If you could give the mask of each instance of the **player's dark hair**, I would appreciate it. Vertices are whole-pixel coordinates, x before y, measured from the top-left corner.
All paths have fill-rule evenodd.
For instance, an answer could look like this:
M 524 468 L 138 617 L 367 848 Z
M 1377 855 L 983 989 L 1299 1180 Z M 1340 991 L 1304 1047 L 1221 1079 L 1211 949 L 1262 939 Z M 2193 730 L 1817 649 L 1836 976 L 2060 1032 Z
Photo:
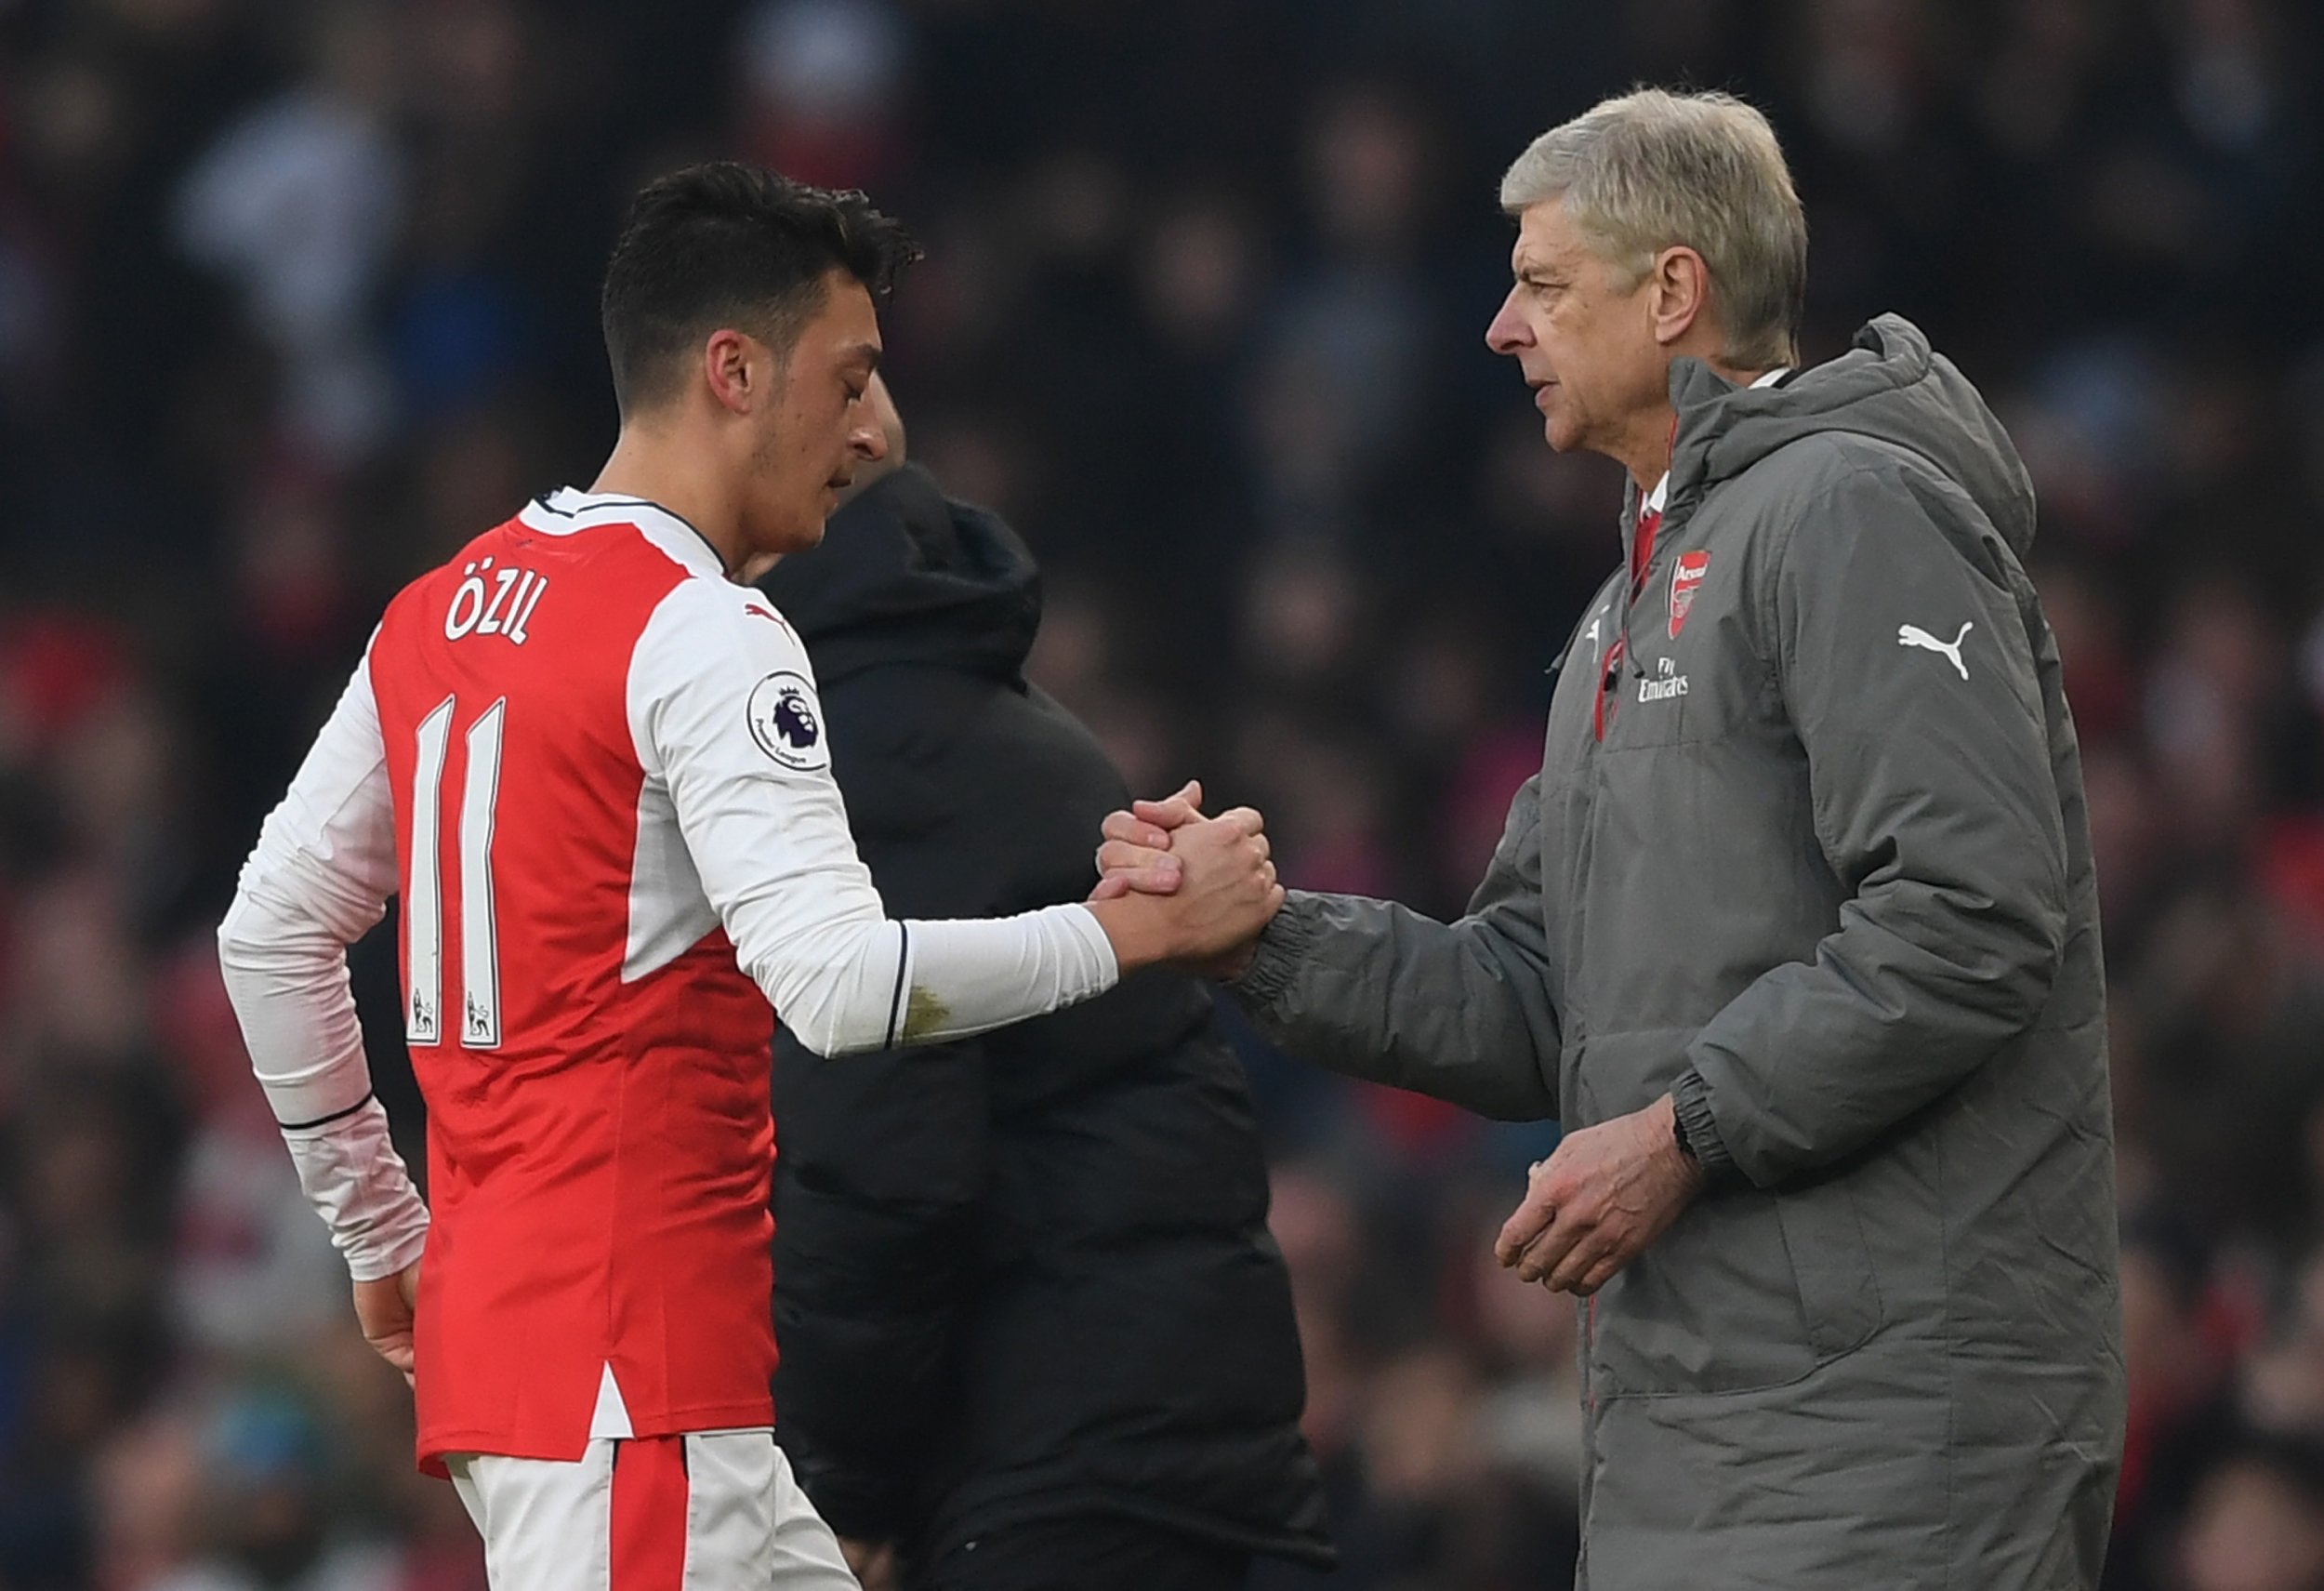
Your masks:
M 920 248 L 899 223 L 873 207 L 862 192 L 822 190 L 751 164 L 717 162 L 685 167 L 650 182 L 634 200 L 607 267 L 600 307 L 618 406 L 624 416 L 665 400 L 676 391 L 684 356 L 721 325 L 746 331 L 786 358 L 802 328 L 823 306 L 825 277 L 834 269 L 845 271 L 884 305 L 900 273 L 920 257 Z

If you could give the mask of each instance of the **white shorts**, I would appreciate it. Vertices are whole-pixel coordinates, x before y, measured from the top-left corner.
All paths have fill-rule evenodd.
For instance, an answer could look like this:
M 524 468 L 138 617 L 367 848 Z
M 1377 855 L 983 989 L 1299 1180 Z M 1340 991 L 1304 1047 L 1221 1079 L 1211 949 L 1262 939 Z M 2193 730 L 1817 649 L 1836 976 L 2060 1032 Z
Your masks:
M 452 1455 L 445 1460 L 451 1479 L 485 1542 L 488 1580 L 493 1591 L 859 1591 L 833 1533 L 802 1492 L 768 1428 L 647 1439 L 592 1439 L 580 1461 L 568 1463 L 487 1455 Z

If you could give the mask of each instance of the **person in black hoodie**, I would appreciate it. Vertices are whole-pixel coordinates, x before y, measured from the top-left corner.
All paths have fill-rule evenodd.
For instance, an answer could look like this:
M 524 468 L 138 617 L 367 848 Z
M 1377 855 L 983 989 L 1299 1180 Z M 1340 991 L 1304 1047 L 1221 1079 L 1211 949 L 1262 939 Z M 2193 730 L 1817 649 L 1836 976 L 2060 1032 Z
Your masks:
M 892 1573 L 916 1591 L 1048 1591 L 1096 1585 L 1194 1591 L 1240 1586 L 1257 1555 L 1331 1565 L 1319 1470 L 1298 1427 L 1305 1389 L 1287 1271 L 1266 1227 L 1268 1186 L 1247 1083 L 1201 980 L 1156 969 L 1083 1006 L 961 1043 L 825 1062 L 778 1032 L 774 1068 L 778 1437 L 807 1492 L 874 1588 Z M 1128 802 L 1125 783 L 1090 733 L 1022 673 L 1040 619 L 1039 573 L 1023 541 L 992 513 L 951 499 L 903 454 L 901 424 L 891 420 L 891 469 L 835 514 L 821 550 L 783 563 L 759 582 L 808 643 L 854 839 L 891 912 L 926 917 L 988 915 L 1088 897 L 1102 818 Z

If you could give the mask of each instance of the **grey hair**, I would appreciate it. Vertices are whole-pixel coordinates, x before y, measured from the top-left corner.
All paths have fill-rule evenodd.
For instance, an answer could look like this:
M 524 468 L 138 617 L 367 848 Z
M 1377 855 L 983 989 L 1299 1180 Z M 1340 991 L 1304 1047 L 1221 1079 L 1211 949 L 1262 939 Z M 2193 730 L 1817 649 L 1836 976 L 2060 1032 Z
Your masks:
M 1508 167 L 1499 194 L 1503 210 L 1514 217 L 1537 204 L 1559 199 L 1594 252 L 1634 287 L 1660 250 L 1684 245 L 1703 257 L 1726 345 L 1721 356 L 1741 369 L 1761 369 L 1796 361 L 1805 285 L 1807 237 L 1803 210 L 1775 132 L 1763 113 L 1731 95 L 1718 92 L 1677 93 L 1647 88 L 1603 101 L 1585 113 L 1541 135 Z

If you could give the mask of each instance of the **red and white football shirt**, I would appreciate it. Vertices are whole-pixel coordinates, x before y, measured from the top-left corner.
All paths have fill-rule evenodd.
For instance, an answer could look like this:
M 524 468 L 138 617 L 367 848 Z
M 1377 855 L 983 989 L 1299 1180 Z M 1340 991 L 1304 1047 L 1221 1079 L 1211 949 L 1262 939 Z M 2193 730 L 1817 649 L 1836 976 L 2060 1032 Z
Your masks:
M 772 1029 L 765 999 L 743 974 L 693 872 L 665 783 L 649 789 L 631 709 L 661 699 L 656 669 L 688 672 L 681 659 L 704 629 L 763 628 L 762 662 L 808 673 L 795 639 L 772 611 L 722 580 L 717 557 L 691 530 L 651 510 L 625 504 L 582 510 L 536 505 L 408 589 L 389 607 L 368 657 L 399 841 L 407 1042 L 429 1114 L 429 1183 L 437 1228 L 424 1265 L 416 1355 L 422 1452 L 577 1458 L 608 1367 L 635 1436 L 769 1424 L 772 1128 L 760 1048 Z
M 1079 907 L 972 923 L 890 922 L 849 837 L 804 649 L 759 592 L 726 582 L 719 557 L 689 525 L 648 502 L 561 492 L 482 537 L 394 599 L 346 694 L 255 850 L 221 937 L 230 991 L 302 1177 L 360 1279 L 393 1274 L 425 1249 L 416 1345 L 420 1452 L 574 1460 L 593 1436 L 641 1437 L 767 1425 L 773 1359 L 767 1199 L 773 1148 L 767 1092 L 768 1000 L 825 1052 L 977 1031 L 1101 992 L 1116 975 L 1104 935 Z M 405 1034 L 427 1105 L 432 1228 L 387 1139 L 346 994 L 343 948 L 401 892 Z

